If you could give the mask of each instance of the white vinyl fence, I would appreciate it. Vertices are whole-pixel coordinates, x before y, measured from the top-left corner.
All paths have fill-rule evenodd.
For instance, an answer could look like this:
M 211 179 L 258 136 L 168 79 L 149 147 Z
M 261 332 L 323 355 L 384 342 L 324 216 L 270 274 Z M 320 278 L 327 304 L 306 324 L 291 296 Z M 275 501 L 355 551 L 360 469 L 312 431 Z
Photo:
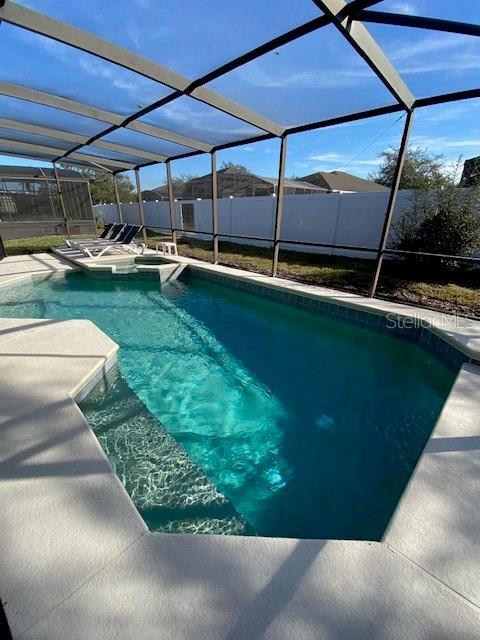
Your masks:
M 283 240 L 364 247 L 378 247 L 390 192 L 371 192 L 367 193 L 337 193 L 313 195 L 289 195 L 284 197 L 283 215 L 281 236 Z M 261 246 L 271 246 L 274 226 L 275 196 L 228 198 L 218 199 L 219 234 L 265 237 L 266 241 L 224 238 L 231 242 Z M 175 202 L 175 226 L 180 229 L 190 230 L 186 222 L 187 216 L 182 214 L 183 205 L 193 205 L 194 215 L 194 230 L 198 232 L 212 232 L 211 200 Z M 167 232 L 170 227 L 168 201 L 144 203 L 146 225 L 152 229 L 163 229 Z M 359 251 L 295 245 L 282 245 L 285 249 L 356 257 L 373 258 L 376 254 Z M 399 191 L 393 221 L 398 220 L 409 205 L 413 194 L 409 191 Z M 114 222 L 118 220 L 116 204 L 95 205 L 95 214 L 101 214 L 106 222 Z M 139 223 L 138 203 L 122 204 L 124 222 Z M 188 234 L 188 237 L 210 240 L 208 236 Z

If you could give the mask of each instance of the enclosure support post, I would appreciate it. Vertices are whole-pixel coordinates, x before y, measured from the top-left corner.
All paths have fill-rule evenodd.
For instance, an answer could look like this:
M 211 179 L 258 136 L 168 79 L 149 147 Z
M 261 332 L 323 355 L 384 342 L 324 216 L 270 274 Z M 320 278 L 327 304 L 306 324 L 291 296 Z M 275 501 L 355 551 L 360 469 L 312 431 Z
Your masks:
M 115 172 L 112 175 L 115 194 L 116 203 L 118 215 L 118 219 L 120 223 L 123 223 L 123 217 L 120 199 L 119 194 L 117 181 Z
M 87 186 L 89 201 L 92 214 L 92 218 L 94 223 L 95 229 L 95 235 L 99 235 L 97 233 L 97 225 L 94 212 L 92 195 L 91 192 L 90 182 L 87 179 Z
M 275 214 L 273 245 L 272 278 L 277 275 L 278 262 L 280 243 L 281 230 L 283 206 L 284 186 L 285 167 L 287 144 L 287 137 L 285 136 L 281 138 L 278 178 L 278 183 L 276 199 Z
M 399 189 L 402 172 L 407 154 L 408 144 L 413 118 L 413 109 L 407 112 L 404 129 L 396 163 L 383 227 L 380 240 L 377 254 L 374 274 L 371 285 L 369 297 L 374 297 L 376 292 L 388 238 L 391 223 Z
M 70 238 L 70 234 L 69 230 L 67 217 L 65 204 L 64 200 L 61 186 L 56 165 L 54 162 L 53 165 L 54 174 L 57 187 L 57 191 L 59 196 L 59 199 L 65 226 L 68 238 Z
M 217 189 L 218 191 L 217 182 L 216 152 L 214 150 L 211 154 L 211 168 L 212 190 L 212 223 L 213 245 L 213 263 L 218 265 L 218 249 L 219 245 L 218 240 L 218 214 Z
M 141 187 L 139 170 L 137 167 L 135 170 L 135 174 L 137 193 L 139 210 L 140 218 L 140 222 L 142 226 L 143 241 L 147 246 L 147 233 L 145 224 L 145 220 L 143 203 Z
M 172 241 L 176 243 L 175 218 L 175 204 L 173 190 L 170 161 L 166 161 L 166 165 L 167 181 L 167 185 L 169 204 L 170 228 L 171 226 Z
M 40 169 L 40 172 L 45 176 L 48 195 L 51 211 L 52 211 L 53 219 L 56 219 L 57 215 L 55 209 L 50 186 L 50 182 L 48 178 L 48 177 L 43 169 Z M 2 181 L 4 185 L 5 193 L 6 191 L 6 182 Z M 13 221 L 13 218 L 11 212 L 10 215 L 11 221 Z

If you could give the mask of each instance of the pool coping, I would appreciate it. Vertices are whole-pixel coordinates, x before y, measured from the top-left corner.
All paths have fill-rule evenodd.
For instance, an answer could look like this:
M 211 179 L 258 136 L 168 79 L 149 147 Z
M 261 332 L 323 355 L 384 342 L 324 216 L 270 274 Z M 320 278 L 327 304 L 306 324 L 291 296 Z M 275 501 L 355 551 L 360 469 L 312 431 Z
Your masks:
M 190 638 L 199 616 L 206 621 L 202 638 L 247 638 L 251 628 L 243 627 L 238 613 L 248 617 L 249 603 L 258 601 L 252 625 L 265 618 L 274 637 L 317 637 L 332 606 L 351 618 L 352 629 L 361 618 L 366 626 L 348 637 L 371 637 L 379 600 L 396 626 L 387 637 L 421 637 L 420 630 L 435 629 L 436 637 L 473 637 L 480 624 L 478 529 L 480 509 L 477 505 L 479 416 L 480 402 L 480 367 L 464 363 L 407 488 L 381 543 L 253 538 L 149 533 L 74 401 L 83 396 L 115 361 L 116 345 L 89 321 L 52 321 L 0 319 L 0 345 L 3 351 L 0 372 L 0 387 L 11 387 L 11 367 L 15 368 L 23 395 L 21 407 L 11 407 L 18 441 L 10 442 L 9 458 L 19 456 L 34 422 L 36 438 L 39 423 L 62 433 L 68 424 L 50 415 L 44 394 L 34 395 L 40 372 L 44 389 L 55 389 L 54 401 L 64 400 L 93 460 L 102 465 L 103 499 L 112 494 L 123 526 L 113 554 L 81 572 L 82 554 L 91 555 L 109 530 L 100 513 L 77 543 L 63 523 L 66 517 L 89 516 L 88 501 L 62 507 L 60 514 L 47 509 L 44 515 L 55 542 L 46 548 L 43 538 L 35 539 L 27 522 L 30 516 L 26 511 L 8 510 L 16 528 L 15 545 L 31 556 L 31 578 L 26 586 L 20 568 L 8 561 L 16 549 L 4 541 L 0 545 L 3 568 L 2 596 L 14 637 L 64 638 L 66 628 L 76 637 L 104 637 L 117 627 L 117 637 L 128 637 L 123 606 L 142 631 L 141 637 L 161 637 L 158 625 L 167 623 L 165 637 Z M 216 596 L 205 605 L 197 591 L 188 616 L 178 599 L 186 598 L 175 581 L 164 580 L 173 572 L 191 580 L 192 563 L 198 567 L 197 581 L 205 574 Z M 57 567 L 72 579 L 54 601 L 45 597 L 45 576 L 37 569 L 42 566 Z M 10 478 L 0 484 L 3 497 L 21 493 L 26 478 Z M 288 591 L 292 596 L 285 604 L 287 622 L 275 610 L 273 620 L 270 600 Z M 60 453 L 82 467 L 82 455 L 73 442 L 65 442 Z M 49 492 L 65 491 L 65 480 L 58 477 L 53 479 L 36 478 L 36 484 L 47 483 Z M 317 611 L 312 631 L 305 627 L 306 607 L 313 597 Z M 78 575 L 67 572 L 61 550 L 68 549 L 72 562 L 79 562 Z M 314 556 L 305 575 L 296 575 L 290 557 L 301 563 Z M 345 637 L 338 620 L 322 637 L 330 638 Z M 110 611 L 104 626 L 98 616 L 97 605 L 105 599 Z M 45 360 L 36 369 L 25 355 L 39 352 Z M 82 475 L 69 480 L 75 494 L 85 479 Z M 132 602 L 121 600 L 129 590 L 133 579 L 135 597 Z M 366 597 L 371 583 L 376 585 L 374 601 Z M 212 569 L 221 559 L 227 564 L 217 573 Z M 171 608 L 167 621 L 159 601 Z M 33 404 L 31 411 L 23 417 L 24 405 Z M 25 327 L 8 334 L 16 323 Z M 356 575 L 358 580 L 350 585 L 348 575 Z M 90 473 L 86 478 L 95 481 L 99 475 Z M 184 564 L 185 553 L 190 559 L 188 568 Z M 70 353 L 75 335 L 75 354 Z M 162 564 L 167 555 L 172 565 Z M 130 576 L 130 584 L 119 577 Z M 238 592 L 238 580 L 244 587 Z
M 252 292 L 258 294 L 258 289 L 279 292 L 278 301 L 310 308 L 295 298 L 302 298 L 331 303 L 337 306 L 383 317 L 392 316 L 413 320 L 413 326 L 425 327 L 470 358 L 480 362 L 480 321 L 458 315 L 449 314 L 434 310 L 375 298 L 371 298 L 350 292 L 341 291 L 315 285 L 310 285 L 276 277 L 269 276 L 220 265 L 209 264 L 195 259 L 177 256 L 169 257 L 169 260 L 175 260 L 189 265 L 193 271 L 199 274 L 223 276 L 232 280 L 253 285 Z M 349 320 L 354 319 L 346 316 Z
M 418 330 L 423 347 L 435 353 L 454 366 L 460 366 L 466 358 L 459 358 L 450 350 L 442 350 L 440 341 L 445 343 L 466 357 L 467 362 L 480 364 L 480 321 L 454 314 L 449 314 L 430 309 L 368 297 L 357 294 L 265 275 L 217 264 L 211 264 L 197 259 L 171 255 L 165 257 L 151 249 L 145 249 L 142 257 L 151 257 L 162 260 L 169 264 L 176 263 L 187 265 L 193 273 L 229 284 L 235 283 L 241 290 L 276 299 L 280 302 L 316 311 L 327 312 L 329 307 L 333 309 L 332 315 L 363 324 L 379 325 L 381 320 L 394 323 L 401 319 L 405 330 L 399 332 L 405 336 Z M 63 260 L 70 260 L 75 267 L 89 269 L 91 264 L 95 264 L 95 259 L 85 258 L 66 258 L 63 254 L 59 253 Z M 132 260 L 132 255 L 102 256 L 100 262 L 116 259 Z M 431 333 L 441 340 L 423 339 Z M 376 317 L 379 322 L 368 323 L 367 317 Z

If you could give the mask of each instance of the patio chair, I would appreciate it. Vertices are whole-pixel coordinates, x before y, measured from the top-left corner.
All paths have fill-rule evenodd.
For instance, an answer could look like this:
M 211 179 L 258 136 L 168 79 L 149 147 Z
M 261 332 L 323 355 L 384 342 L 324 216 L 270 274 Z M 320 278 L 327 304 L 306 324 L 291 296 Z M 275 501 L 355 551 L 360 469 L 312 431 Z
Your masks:
M 85 247 L 94 248 L 103 247 L 115 243 L 121 243 L 128 234 L 130 234 L 132 229 L 138 229 L 138 225 L 124 224 L 118 224 L 118 229 L 114 229 L 110 234 L 110 237 L 106 239 L 102 239 L 98 238 L 94 240 L 83 240 L 74 241 L 72 248 L 81 249 Z
M 108 240 L 109 241 L 116 239 L 124 229 L 126 225 L 123 223 L 117 223 L 113 224 L 106 224 L 102 233 L 99 237 L 95 238 L 89 238 L 74 240 L 65 240 L 65 244 L 70 248 L 74 248 L 85 245 L 97 244 Z
M 91 258 L 99 258 L 106 254 L 113 252 L 118 252 L 133 253 L 137 255 L 142 254 L 145 248 L 145 244 L 143 243 L 138 246 L 133 242 L 135 237 L 143 228 L 143 226 L 133 225 L 128 225 L 128 229 L 124 230 L 116 240 L 111 242 L 107 241 L 93 246 L 81 246 L 79 247 L 84 254 Z
M 136 225 L 129 225 L 122 223 L 112 225 L 108 238 L 104 239 L 101 238 L 91 239 L 70 240 L 67 248 L 82 251 L 85 247 L 94 248 L 101 248 L 115 242 L 121 242 L 125 236 L 133 227 L 137 228 Z
M 107 239 L 105 238 L 109 237 L 110 231 L 114 225 L 112 224 L 114 223 L 108 223 L 104 225 L 104 228 L 102 232 L 98 237 L 100 238 L 98 239 Z

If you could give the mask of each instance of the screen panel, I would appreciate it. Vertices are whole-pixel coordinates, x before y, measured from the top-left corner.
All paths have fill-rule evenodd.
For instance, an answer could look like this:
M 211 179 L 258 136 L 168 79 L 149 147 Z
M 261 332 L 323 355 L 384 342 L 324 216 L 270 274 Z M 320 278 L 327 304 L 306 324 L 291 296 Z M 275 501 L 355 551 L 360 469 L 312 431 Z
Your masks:
M 480 39 L 472 36 L 421 29 L 385 25 L 369 24 L 368 29 L 414 94 L 418 98 L 477 88 L 479 84 L 480 58 Z
M 97 57 L 37 34 L 3 23 L 1 36 L 2 46 L 2 59 L 8 60 L 8 64 L 2 64 L 0 71 L 0 81 L 7 82 L 47 92 L 123 115 L 128 115 L 171 93 L 171 89 L 112 63 L 107 62 Z
M 52 162 L 55 158 L 55 156 L 48 154 L 36 152 L 20 152 L 17 148 L 9 147 L 7 142 L 7 144 L 0 144 L 0 158 L 2 155 L 11 156 L 18 158 L 30 158 L 40 160 L 44 160 L 48 162 Z
M 372 10 L 386 12 L 419 16 L 477 24 L 480 20 L 480 3 L 475 0 L 385 0 L 371 7 Z
M 182 145 L 127 129 L 123 128 L 115 131 L 103 137 L 102 140 L 152 152 L 167 156 L 172 156 L 190 152 L 195 149 Z
M 25 123 L 59 129 L 73 133 L 77 133 L 83 135 L 88 138 L 93 136 L 110 126 L 106 123 L 96 120 L 51 107 L 11 97 L 0 95 L 0 116 L 6 118 L 20 121 Z
M 142 191 L 142 196 L 145 201 L 149 202 L 163 200 L 168 200 L 168 195 L 166 171 L 166 165 L 163 163 L 140 168 L 140 176 Z M 165 231 L 170 225 L 163 220 L 163 224 L 168 224 L 168 227 L 162 227 Z
M 49 160 L 33 159 L 29 158 L 28 160 L 24 157 L 18 157 L 18 151 L 14 154 L 6 155 L 8 154 L 2 155 L 4 152 L 0 151 L 0 166 L 17 166 L 21 167 L 27 165 L 31 167 L 40 168 L 51 168 L 51 164 Z
M 50 147 L 67 150 L 74 146 L 74 143 L 53 137 L 46 136 L 0 127 L 0 138 L 5 139 Z
M 287 126 L 293 126 L 325 119 L 393 103 L 394 99 L 370 68 L 333 26 L 329 25 L 263 56 L 211 82 L 207 87 L 275 121 Z
M 480 98 L 445 104 L 434 105 L 422 108 L 416 109 L 410 143 L 412 147 L 419 147 L 435 155 L 440 154 L 445 173 L 460 163 L 460 171 L 457 177 L 460 180 L 464 162 L 468 159 L 480 156 Z
M 104 168 L 108 171 L 123 171 L 126 169 L 119 168 L 117 164 L 112 164 L 108 159 L 97 155 L 98 159 L 98 163 L 95 161 L 89 159 L 91 158 L 83 158 L 81 152 L 75 152 L 74 158 L 69 159 L 68 157 L 62 160 L 62 163 L 64 166 L 67 162 L 73 166 L 78 165 L 89 167 L 89 168 L 100 169 Z M 92 156 L 95 154 L 90 154 L 88 155 Z
M 79 151 L 81 153 L 97 156 L 100 158 L 105 158 L 110 159 L 117 160 L 135 165 L 144 163 L 150 161 L 144 157 L 132 155 L 119 152 L 102 149 L 94 146 L 87 145 L 82 147 Z
M 277 192 L 280 146 L 280 139 L 272 139 L 221 150 L 217 154 L 217 198 L 235 198 L 269 196 Z M 272 237 L 271 221 L 263 206 L 251 223 L 251 230 L 249 235 Z M 244 217 L 241 205 L 236 200 L 232 209 L 231 234 L 239 233 Z M 192 195 L 206 185 L 200 182 L 191 184 Z M 211 185 L 206 184 L 207 188 L 211 191 Z
M 301 24 L 321 15 L 320 10 L 309 0 L 278 0 L 274 3 L 269 0 L 244 0 L 240 5 L 229 2 L 186 0 L 163 0 L 159 2 L 120 0 L 113 2 L 99 2 L 95 0 L 83 0 L 75 2 L 59 2 L 55 0 L 28 0 L 22 4 L 87 31 L 117 45 L 121 46 L 190 78 L 196 78 L 261 44 Z M 223 24 L 227 28 L 218 28 Z
M 187 96 L 183 96 L 177 99 L 139 119 L 139 121 L 165 128 L 210 144 L 217 145 L 264 134 L 265 132 L 236 118 L 226 114 L 216 109 Z
M 288 139 L 286 170 L 286 176 L 296 176 L 298 180 L 312 181 L 319 186 L 332 190 L 349 191 L 356 189 L 367 192 L 370 186 L 372 191 L 381 191 L 373 184 L 356 184 L 352 177 L 364 180 L 374 180 L 374 175 L 382 161 L 385 150 L 398 148 L 405 123 L 405 114 L 401 112 L 346 123 L 291 135 Z M 333 172 L 332 181 L 328 181 L 328 176 L 316 176 L 319 171 L 323 174 Z

